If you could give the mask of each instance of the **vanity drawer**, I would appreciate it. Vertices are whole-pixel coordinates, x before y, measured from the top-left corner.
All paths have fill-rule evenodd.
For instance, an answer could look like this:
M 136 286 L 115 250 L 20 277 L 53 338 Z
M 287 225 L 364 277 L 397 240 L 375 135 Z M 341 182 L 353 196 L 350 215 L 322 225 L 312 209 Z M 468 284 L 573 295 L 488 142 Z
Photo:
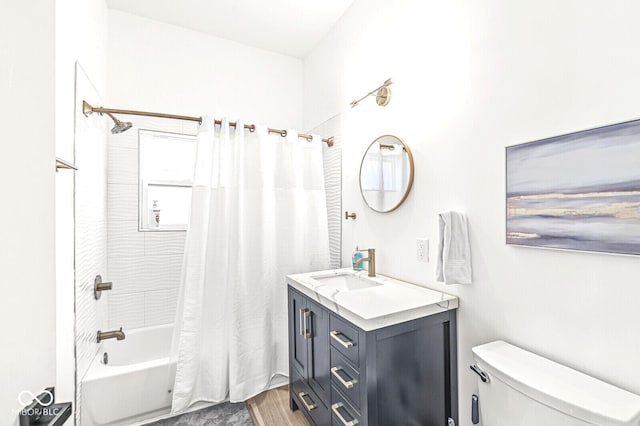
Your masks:
M 341 394 L 334 385 L 331 393 L 332 395 L 331 402 L 331 422 L 332 426 L 354 426 L 360 423 L 360 414 Z
M 350 361 L 357 366 L 359 366 L 359 335 L 358 330 L 341 319 L 331 314 L 330 319 L 330 340 L 331 346 L 335 348 Z
M 330 353 L 331 377 L 331 381 L 335 388 L 339 388 L 342 392 L 356 408 L 360 409 L 360 376 L 358 370 L 351 365 L 335 348 L 331 348 Z
M 313 424 L 318 425 L 327 425 L 330 420 L 330 415 L 329 411 L 319 397 L 315 393 L 298 374 L 294 369 L 292 391 L 293 389 L 293 396 L 299 409 L 312 419 Z

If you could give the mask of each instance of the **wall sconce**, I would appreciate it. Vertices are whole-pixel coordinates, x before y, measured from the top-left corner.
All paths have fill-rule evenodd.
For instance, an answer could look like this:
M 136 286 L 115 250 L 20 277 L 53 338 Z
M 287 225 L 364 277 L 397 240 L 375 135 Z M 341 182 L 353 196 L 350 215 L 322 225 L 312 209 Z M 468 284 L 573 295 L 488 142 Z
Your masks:
M 392 84 L 391 79 L 387 79 L 382 85 L 375 89 L 370 92 L 361 98 L 357 100 L 352 101 L 350 104 L 352 108 L 356 106 L 363 100 L 370 96 L 375 95 L 376 99 L 376 103 L 380 106 L 385 106 L 389 103 L 391 96 L 391 91 L 388 86 Z

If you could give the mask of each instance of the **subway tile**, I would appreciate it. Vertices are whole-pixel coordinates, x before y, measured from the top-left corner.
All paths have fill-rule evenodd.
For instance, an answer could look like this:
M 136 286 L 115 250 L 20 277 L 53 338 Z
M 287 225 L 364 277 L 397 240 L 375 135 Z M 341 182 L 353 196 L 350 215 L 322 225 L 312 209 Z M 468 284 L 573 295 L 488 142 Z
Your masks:
M 109 223 L 107 243 L 108 245 L 108 258 L 129 257 L 144 254 L 145 242 L 144 234 L 138 231 L 138 225 L 137 221 L 113 221 Z
M 135 256 L 121 258 L 117 257 L 109 257 L 109 272 L 111 279 L 114 283 L 113 293 L 127 293 L 147 291 L 155 289 L 165 289 L 178 288 L 180 279 L 182 264 L 182 255 L 152 256 L 135 255 Z
M 169 231 L 157 232 L 150 231 L 148 232 L 144 232 L 145 242 L 145 256 L 170 255 L 181 255 L 184 253 L 184 249 L 186 236 L 186 231 L 177 231 L 173 232 Z
M 107 185 L 107 198 L 108 202 L 107 206 L 107 214 L 109 222 L 118 221 L 134 221 L 138 222 L 139 218 L 138 213 L 138 184 L 118 184 L 112 183 Z
M 117 294 L 111 294 L 108 303 L 108 308 L 109 330 L 115 330 L 121 327 L 126 331 L 132 329 L 144 327 L 144 293 L 140 292 L 139 293 Z
M 163 324 L 173 323 L 175 320 L 175 316 L 178 294 L 178 288 L 162 290 L 156 290 L 145 292 L 145 327 Z
M 130 149 L 119 147 L 111 147 L 108 151 L 107 170 L 107 182 L 111 183 L 130 184 L 137 185 L 138 181 L 138 151 L 134 149 Z

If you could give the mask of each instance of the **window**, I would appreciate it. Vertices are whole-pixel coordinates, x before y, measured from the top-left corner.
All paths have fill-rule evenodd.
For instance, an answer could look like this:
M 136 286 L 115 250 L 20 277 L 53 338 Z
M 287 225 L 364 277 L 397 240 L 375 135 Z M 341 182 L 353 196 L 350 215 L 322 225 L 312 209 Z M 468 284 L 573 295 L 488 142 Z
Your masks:
M 194 172 L 197 137 L 186 135 L 145 130 L 139 130 L 139 219 L 141 231 L 186 230 L 190 214 L 192 183 Z

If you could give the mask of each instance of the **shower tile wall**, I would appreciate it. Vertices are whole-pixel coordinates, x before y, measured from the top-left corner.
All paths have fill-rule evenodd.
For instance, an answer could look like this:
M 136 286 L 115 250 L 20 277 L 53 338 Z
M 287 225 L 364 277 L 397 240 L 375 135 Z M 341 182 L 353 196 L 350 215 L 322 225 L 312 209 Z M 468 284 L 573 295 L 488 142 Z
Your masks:
M 171 120 L 141 117 L 131 117 L 135 127 L 125 133 L 109 136 L 108 151 L 107 196 L 108 236 L 107 240 L 109 279 L 115 283 L 108 300 L 108 321 L 110 329 L 122 327 L 126 330 L 171 323 L 174 319 L 186 232 L 182 231 L 138 232 L 138 130 L 142 129 L 187 134 L 196 134 L 197 124 Z
M 84 117 L 81 112 L 81 103 L 83 99 L 95 104 L 101 104 L 101 100 L 81 67 L 77 65 L 76 70 L 75 164 L 80 168 L 74 175 L 75 197 L 75 291 L 76 365 L 76 419 L 80 418 L 81 404 L 77 404 L 81 399 L 81 382 L 97 352 L 96 332 L 106 326 L 106 304 L 104 298 L 96 302 L 93 293 L 94 277 L 99 274 L 106 278 L 107 271 L 106 162 L 107 124 L 103 118 L 96 116 Z
M 342 139 L 341 135 L 342 123 L 342 115 L 336 115 L 307 133 L 322 135 L 324 137 L 334 136 L 334 143 L 333 147 L 329 147 L 325 144 L 323 150 L 323 160 L 327 208 L 330 251 L 330 262 L 331 268 L 341 268 L 341 249 L 342 245 L 341 241 L 342 213 Z

